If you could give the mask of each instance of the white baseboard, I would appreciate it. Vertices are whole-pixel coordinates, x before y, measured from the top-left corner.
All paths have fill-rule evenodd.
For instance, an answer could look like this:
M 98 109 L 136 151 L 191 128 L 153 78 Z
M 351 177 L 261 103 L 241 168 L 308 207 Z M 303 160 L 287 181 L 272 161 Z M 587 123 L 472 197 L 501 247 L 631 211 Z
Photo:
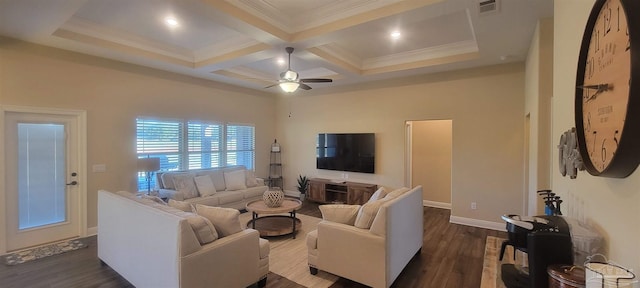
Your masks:
M 425 200 L 423 200 L 423 206 L 437 208 L 446 209 L 451 210 L 451 204 L 449 203 L 440 202 Z
M 475 219 L 455 216 L 450 216 L 450 223 L 465 225 L 469 226 L 482 228 L 500 231 L 506 232 L 506 223 L 495 222 Z
M 87 235 L 85 236 L 90 236 L 97 235 L 98 229 L 98 227 L 96 226 L 92 227 L 89 227 L 87 230 Z
M 300 197 L 300 193 L 299 191 L 285 190 L 284 189 L 285 196 L 289 196 L 291 197 L 298 198 Z

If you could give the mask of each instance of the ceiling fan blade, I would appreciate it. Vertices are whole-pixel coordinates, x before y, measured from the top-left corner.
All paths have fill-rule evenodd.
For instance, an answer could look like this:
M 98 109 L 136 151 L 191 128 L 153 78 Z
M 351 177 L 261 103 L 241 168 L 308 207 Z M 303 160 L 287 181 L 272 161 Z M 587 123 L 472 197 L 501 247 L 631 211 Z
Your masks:
M 299 88 L 304 90 L 308 90 L 312 89 L 311 87 L 303 83 L 300 83 Z
M 310 83 L 323 83 L 332 82 L 332 79 L 318 78 L 308 78 L 304 79 L 300 79 L 301 82 Z
M 274 84 L 264 87 L 264 89 L 273 87 L 279 85 L 279 83 L 275 83 L 277 84 Z

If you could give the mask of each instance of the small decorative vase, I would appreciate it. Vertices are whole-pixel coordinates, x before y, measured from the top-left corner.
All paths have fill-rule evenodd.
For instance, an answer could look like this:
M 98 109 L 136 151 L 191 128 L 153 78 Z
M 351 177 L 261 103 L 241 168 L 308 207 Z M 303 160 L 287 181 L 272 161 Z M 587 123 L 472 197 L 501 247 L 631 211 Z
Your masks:
M 263 200 L 266 206 L 272 208 L 281 206 L 282 203 L 284 199 L 284 192 L 279 189 L 273 189 L 275 190 L 270 190 L 266 191 L 263 195 Z

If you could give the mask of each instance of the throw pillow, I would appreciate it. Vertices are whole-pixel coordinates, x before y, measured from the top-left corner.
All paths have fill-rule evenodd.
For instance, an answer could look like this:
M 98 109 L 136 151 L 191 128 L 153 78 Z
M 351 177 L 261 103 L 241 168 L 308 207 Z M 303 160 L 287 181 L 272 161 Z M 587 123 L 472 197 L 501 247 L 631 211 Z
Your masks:
M 218 238 L 218 234 L 213 224 L 205 217 L 200 216 L 196 215 L 191 215 L 186 217 L 187 221 L 191 226 L 200 244 L 203 245 L 214 241 Z
M 164 189 L 176 190 L 176 188 L 174 184 L 174 176 L 179 175 L 185 175 L 190 173 L 184 172 L 166 172 L 161 174 L 162 187 L 164 187 Z
M 243 170 L 245 171 L 246 187 L 254 187 L 258 186 L 258 183 L 255 174 L 253 170 Z
M 194 212 L 194 208 L 191 203 L 186 202 L 182 201 L 178 201 L 173 199 L 169 199 L 168 204 L 170 206 L 185 212 Z
M 373 202 L 379 199 L 381 199 L 385 197 L 386 193 L 385 189 L 382 187 L 380 187 L 380 188 L 376 190 L 368 201 L 367 203 Z
M 354 225 L 356 227 L 365 229 L 369 229 L 379 210 L 382 205 L 390 199 L 383 198 L 369 203 L 365 203 L 360 209 L 356 218 Z
M 323 220 L 350 225 L 353 226 L 355 222 L 356 218 L 361 207 L 360 205 L 348 205 L 332 204 L 327 205 L 320 205 L 319 208 L 323 216 Z
M 148 194 L 142 194 L 141 197 L 143 199 L 148 199 L 154 201 L 156 203 L 163 205 L 167 205 L 167 203 L 163 201 L 160 197 L 156 196 L 146 195 Z
M 204 197 L 208 196 L 213 195 L 217 192 L 210 176 L 206 175 L 202 175 L 204 176 L 198 176 L 194 177 L 194 180 L 198 191 L 200 195 L 200 196 Z
M 200 204 L 196 204 L 195 206 L 197 214 L 202 216 L 208 219 L 213 225 L 216 229 L 220 238 L 240 232 L 242 229 L 239 218 L 240 214 L 238 210 L 231 208 L 227 208 L 208 206 Z
M 388 199 L 392 199 L 397 197 L 409 191 L 410 189 L 406 187 L 401 187 L 403 188 L 400 188 L 388 193 L 384 198 Z
M 236 170 L 234 171 L 224 172 L 225 183 L 226 185 L 226 190 L 231 191 L 239 190 L 243 190 L 247 188 L 245 178 L 245 174 L 244 170 Z
M 190 174 L 182 174 L 180 175 L 174 175 L 173 179 L 176 190 L 180 192 L 184 195 L 184 199 L 188 199 L 200 196 L 199 195 L 194 181 L 194 176 Z

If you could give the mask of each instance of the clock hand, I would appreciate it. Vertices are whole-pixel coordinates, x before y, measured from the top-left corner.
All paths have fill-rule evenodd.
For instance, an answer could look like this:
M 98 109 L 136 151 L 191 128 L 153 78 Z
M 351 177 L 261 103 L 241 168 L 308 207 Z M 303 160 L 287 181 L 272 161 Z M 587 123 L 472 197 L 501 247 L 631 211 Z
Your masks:
M 592 85 L 585 85 L 577 86 L 577 88 L 582 89 L 593 89 L 602 90 L 606 90 L 609 88 L 609 84 L 596 84 Z
M 577 88 L 582 89 L 588 89 L 586 90 L 593 89 L 597 89 L 595 93 L 587 97 L 583 97 L 585 98 L 585 102 L 588 102 L 595 99 L 600 93 L 613 89 L 613 86 L 605 83 L 605 84 L 586 85 L 578 86 L 577 87 Z

